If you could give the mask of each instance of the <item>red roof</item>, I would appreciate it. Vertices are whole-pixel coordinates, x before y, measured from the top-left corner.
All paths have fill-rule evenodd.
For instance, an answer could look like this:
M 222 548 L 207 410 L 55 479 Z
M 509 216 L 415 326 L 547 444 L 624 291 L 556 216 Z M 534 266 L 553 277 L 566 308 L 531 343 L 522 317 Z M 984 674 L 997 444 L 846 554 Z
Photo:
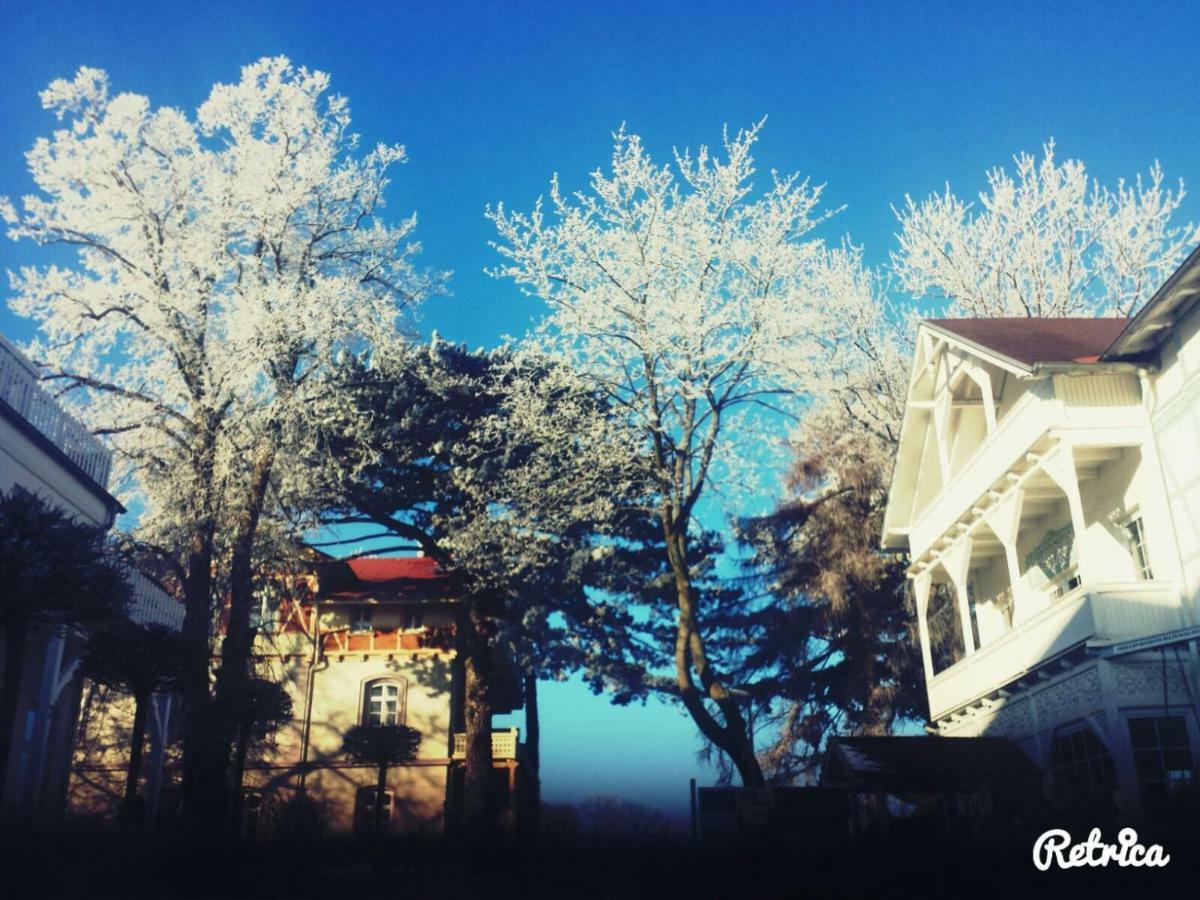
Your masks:
M 338 600 L 387 599 L 404 600 L 444 599 L 452 594 L 452 578 L 441 570 L 435 560 L 429 557 L 377 557 L 330 561 L 318 567 L 318 596 L 324 600 Z
M 438 579 L 446 577 L 438 568 L 436 561 L 430 557 L 386 557 L 382 558 L 359 558 L 345 561 L 359 582 L 370 583 L 384 583 L 401 579 Z
M 1037 363 L 1095 363 L 1124 330 L 1131 320 L 1124 318 L 1047 318 L 1015 317 L 1011 318 L 982 318 L 930 319 L 929 324 L 988 350 L 1030 367 Z

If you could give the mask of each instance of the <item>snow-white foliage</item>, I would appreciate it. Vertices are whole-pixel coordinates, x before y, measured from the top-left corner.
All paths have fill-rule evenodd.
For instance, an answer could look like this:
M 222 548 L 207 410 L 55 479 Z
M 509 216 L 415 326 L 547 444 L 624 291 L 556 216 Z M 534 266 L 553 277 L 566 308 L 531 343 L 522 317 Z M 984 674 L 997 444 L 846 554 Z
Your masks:
M 569 194 L 553 179 L 548 206 L 540 200 L 530 213 L 511 212 L 502 205 L 488 211 L 500 237 L 494 245 L 506 261 L 491 274 L 512 279 L 551 308 L 533 342 L 584 374 L 608 395 L 643 436 L 661 494 L 685 520 L 708 482 L 735 492 L 785 432 L 778 413 L 795 414 L 804 395 L 829 385 L 831 358 L 841 355 L 847 330 L 859 329 L 868 311 L 847 306 L 875 299 L 856 279 L 857 254 L 848 247 L 830 248 L 810 233 L 830 215 L 820 210 L 821 188 L 797 177 L 771 173 L 765 191 L 754 192 L 752 150 L 762 123 L 724 139 L 723 154 L 676 152 L 673 167 L 654 164 L 639 138 L 623 129 L 616 134 L 610 172 L 594 171 L 589 191 Z
M 142 537 L 176 548 L 198 516 L 232 515 L 243 504 L 245 475 L 257 451 L 269 455 L 301 439 L 313 399 L 328 389 L 325 376 L 342 353 L 369 354 L 401 339 L 402 311 L 419 301 L 437 280 L 413 271 L 413 216 L 390 225 L 380 217 L 389 170 L 406 159 L 403 146 L 382 144 L 361 153 L 345 98 L 329 93 L 329 77 L 277 56 L 246 66 L 235 84 L 217 84 L 193 116 L 132 93 L 111 94 L 105 72 L 83 67 L 72 80 L 57 79 L 40 97 L 65 126 L 38 140 L 26 158 L 39 193 L 0 205 L 11 237 L 75 249 L 75 263 L 10 272 L 12 309 L 39 322 L 41 335 L 28 350 L 80 415 L 117 449 L 120 497 L 138 503 Z
M 897 249 L 892 255 L 892 266 L 901 286 L 919 300 L 930 299 L 945 303 L 944 313 L 951 316 L 1087 316 L 1100 314 L 1131 315 L 1169 276 L 1196 235 L 1194 228 L 1170 224 L 1184 196 L 1182 182 L 1176 192 L 1163 187 L 1163 170 L 1156 164 L 1131 184 L 1121 179 L 1114 190 L 1089 179 L 1083 163 L 1076 160 L 1056 161 L 1053 141 L 1045 144 L 1040 160 L 1025 152 L 1014 157 L 1015 176 L 999 167 L 987 172 L 988 190 L 979 194 L 978 205 L 960 199 L 949 188 L 918 203 L 909 197 L 896 214 L 900 224 Z

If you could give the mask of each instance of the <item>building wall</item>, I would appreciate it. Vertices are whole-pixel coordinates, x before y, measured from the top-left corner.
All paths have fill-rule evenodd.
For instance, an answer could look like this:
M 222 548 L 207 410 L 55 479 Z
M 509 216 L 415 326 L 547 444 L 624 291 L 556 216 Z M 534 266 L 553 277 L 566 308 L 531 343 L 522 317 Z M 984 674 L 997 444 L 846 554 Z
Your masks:
M 994 736 L 1014 740 L 1044 771 L 1047 790 L 1051 789 L 1053 761 L 1050 747 L 1056 735 L 1085 723 L 1097 733 L 1113 760 L 1116 777 L 1115 799 L 1120 815 L 1128 822 L 1137 822 L 1141 813 L 1141 800 L 1128 723 L 1132 717 L 1165 715 L 1180 716 L 1186 721 L 1194 759 L 1200 765 L 1200 739 L 1186 657 L 1169 656 L 1166 668 L 1156 652 L 1112 660 L 1093 660 L 1041 680 L 984 709 L 973 710 L 941 728 L 940 734 L 953 737 Z
M 108 525 L 108 513 L 105 504 L 97 494 L 83 485 L 77 477 L 67 471 L 6 418 L 0 415 L 0 491 L 7 491 L 17 484 L 29 491 L 39 495 L 75 516 L 94 525 Z
M 38 821 L 55 821 L 61 816 L 71 755 L 80 686 L 70 679 L 71 667 L 81 648 L 81 640 L 67 634 L 31 634 L 25 646 L 16 724 L 10 750 L 9 775 L 0 789 L 5 808 L 18 810 Z M 36 495 L 76 519 L 98 527 L 108 527 L 111 523 L 108 506 L 97 485 L 89 485 L 41 446 L 8 417 L 15 414 L 7 407 L 0 417 L 0 491 L 7 492 L 18 486 Z M 0 352 L 11 376 L 12 359 L 20 357 L 0 337 Z M 4 647 L 0 641 L 0 667 L 3 663 Z
M 1105 598 L 1105 618 L 1088 625 L 1088 646 L 1057 644 L 1045 630 L 1015 635 L 987 656 L 963 659 L 954 681 L 930 683 L 963 686 L 962 704 L 939 711 L 938 732 L 948 736 L 1005 736 L 1015 741 L 1052 777 L 1054 740 L 1084 727 L 1095 733 L 1114 764 L 1116 805 L 1127 821 L 1137 821 L 1145 810 L 1129 725 L 1133 719 L 1169 717 L 1185 721 L 1193 766 L 1200 766 L 1200 673 L 1194 644 L 1106 657 L 1103 638 L 1126 634 L 1119 627 L 1142 627 L 1138 614 L 1146 617 L 1145 636 L 1200 622 L 1200 444 L 1200 311 L 1196 311 L 1176 329 L 1163 352 L 1161 373 L 1064 375 L 1025 384 L 1012 378 L 996 380 L 998 426 L 1015 425 L 996 437 L 1035 440 L 1045 403 L 1063 404 L 1052 420 L 1079 468 L 1091 476 L 1078 483 L 1083 518 L 1072 554 L 1085 586 Z M 1018 571 L 1015 628 L 1057 602 L 1049 592 L 1039 590 L 1045 573 L 1027 570 L 1026 558 L 1048 533 L 1073 522 L 1066 490 L 1059 501 L 1037 513 L 1024 513 L 1015 536 Z M 1008 587 L 1007 559 L 982 553 L 967 573 L 983 648 L 1006 634 L 1002 609 L 988 602 Z M 970 479 L 973 455 L 954 452 L 959 440 L 972 447 L 980 444 L 975 421 L 949 417 L 951 467 Z M 904 486 L 917 496 L 916 508 L 947 502 L 928 445 L 916 484 Z M 1124 526 L 1134 515 L 1141 516 L 1154 585 L 1134 585 L 1140 578 Z M 1018 668 L 1002 664 L 1009 649 L 1030 655 Z M 1055 480 L 1043 474 L 1035 488 L 1044 503 Z M 1183 616 L 1170 625 L 1161 610 L 1178 602 Z M 994 686 L 979 678 L 994 669 L 998 675 Z M 1112 612 L 1124 597 L 1123 616 L 1118 622 Z M 1030 417 L 1026 435 L 1016 417 Z M 1070 477 L 1069 466 L 1054 478 Z M 1055 440 L 1050 432 L 1040 447 Z M 949 573 L 934 571 L 936 581 Z
M 1197 449 L 1200 445 L 1200 308 L 1184 318 L 1171 332 L 1161 349 L 1161 373 L 1152 379 L 1151 418 L 1166 494 L 1169 499 L 1175 537 L 1179 547 L 1179 562 L 1173 567 L 1183 582 L 1184 594 L 1191 609 L 1193 622 L 1200 621 L 1197 612 L 1200 608 L 1200 453 Z

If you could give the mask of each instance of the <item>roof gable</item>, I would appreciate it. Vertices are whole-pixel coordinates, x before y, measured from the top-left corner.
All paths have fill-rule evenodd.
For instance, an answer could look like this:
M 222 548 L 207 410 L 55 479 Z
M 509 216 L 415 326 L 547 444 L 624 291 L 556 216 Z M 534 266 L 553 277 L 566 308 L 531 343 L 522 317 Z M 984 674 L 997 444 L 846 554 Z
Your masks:
M 1039 364 L 1069 363 L 1084 364 L 1097 362 L 1125 329 L 1130 320 L 1123 318 L 1040 318 L 1005 318 L 929 319 L 926 324 L 962 341 L 1030 369 Z

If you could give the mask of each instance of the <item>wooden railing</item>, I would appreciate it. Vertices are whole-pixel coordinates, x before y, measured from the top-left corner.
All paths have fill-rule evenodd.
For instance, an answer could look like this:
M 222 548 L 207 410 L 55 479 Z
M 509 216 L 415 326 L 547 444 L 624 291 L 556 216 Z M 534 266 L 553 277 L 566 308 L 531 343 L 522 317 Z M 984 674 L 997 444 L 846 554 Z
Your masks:
M 431 650 L 450 652 L 454 646 L 454 625 L 449 624 L 440 626 L 430 626 L 408 629 L 399 628 L 366 630 L 358 632 L 343 627 L 323 632 L 324 652 L 328 654 L 392 654 L 404 651 Z
M 10 407 L 36 430 L 48 439 L 88 476 L 103 488 L 107 488 L 112 459 L 111 453 L 105 445 L 82 424 L 66 412 L 50 394 L 40 386 L 36 369 L 6 340 L 0 337 L 0 399 Z
M 492 756 L 494 760 L 513 760 L 517 759 L 519 740 L 519 728 L 515 727 L 505 730 L 493 730 L 491 735 L 492 745 Z M 452 759 L 464 759 L 466 755 L 466 735 L 462 733 L 455 733 Z
M 1102 642 L 1146 636 L 1178 628 L 1184 623 L 1178 588 L 1171 582 L 1139 581 L 1125 583 L 1085 584 L 1067 592 L 1002 636 L 936 674 L 927 686 L 931 713 L 936 718 L 988 694 L 1033 670 L 1067 650 L 1087 642 Z
M 125 575 L 130 588 L 130 602 L 128 612 L 130 619 L 143 625 L 162 625 L 177 631 L 181 630 L 185 612 L 183 604 L 172 597 L 155 582 L 133 569 L 127 569 Z

